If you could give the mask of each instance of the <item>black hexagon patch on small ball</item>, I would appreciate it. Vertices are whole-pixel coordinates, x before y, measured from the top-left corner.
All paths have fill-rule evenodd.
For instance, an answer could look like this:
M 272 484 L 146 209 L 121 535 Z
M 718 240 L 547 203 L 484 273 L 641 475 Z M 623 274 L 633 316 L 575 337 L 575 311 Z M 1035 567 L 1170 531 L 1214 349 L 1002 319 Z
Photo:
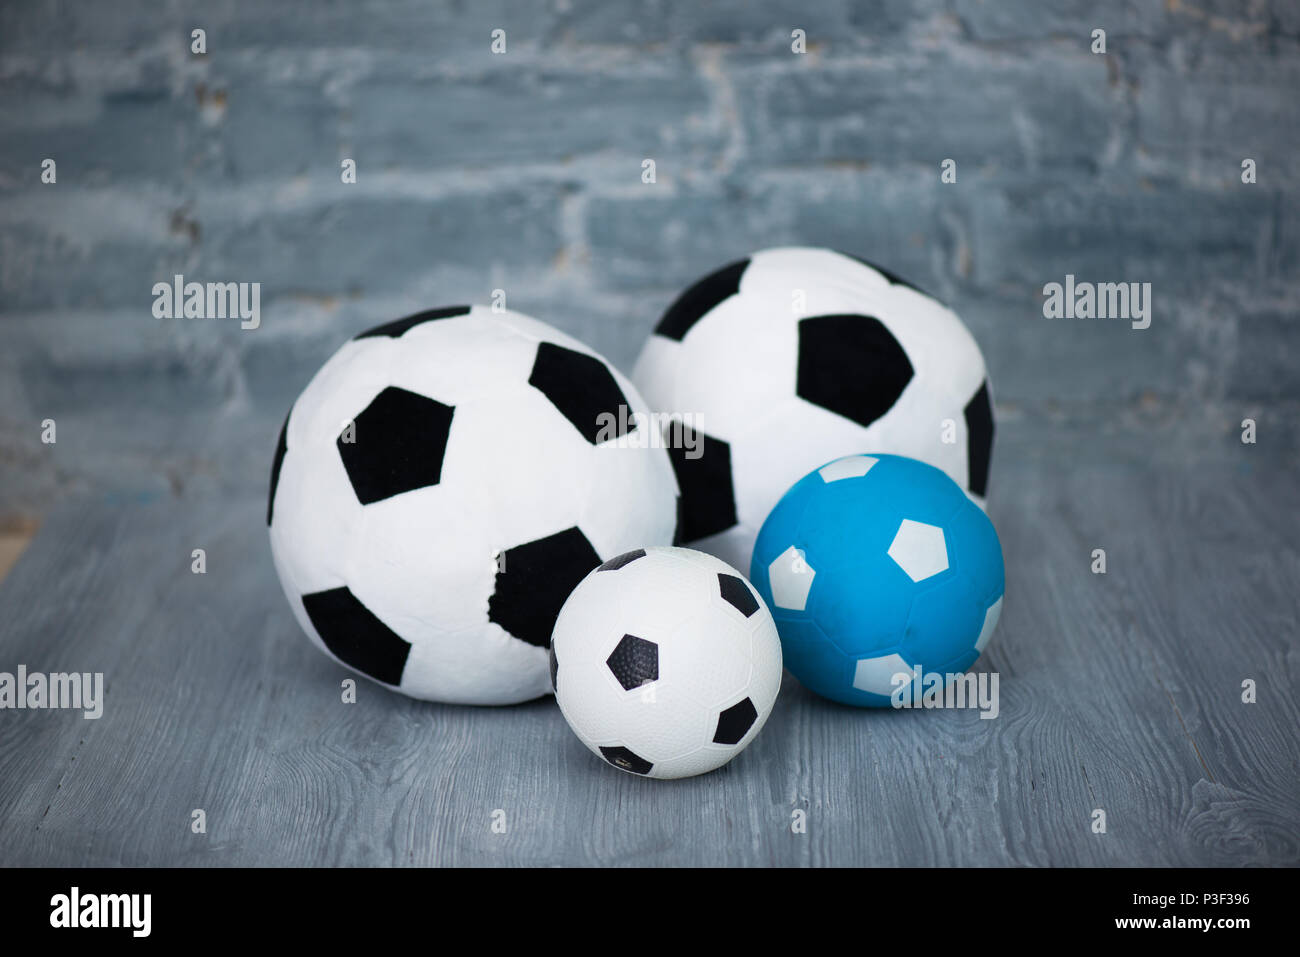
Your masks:
M 905 351 L 880 320 L 871 316 L 846 314 L 808 317 L 799 322 L 799 351 L 797 369 L 797 394 L 807 401 L 867 427 L 892 407 L 913 377 L 914 370 Z
M 602 572 L 619 570 L 637 559 L 645 557 L 646 553 L 644 549 L 636 549 L 616 556 L 606 561 L 599 566 L 597 570 Z
M 734 575 L 719 573 L 718 575 L 721 597 L 747 618 L 753 615 L 758 609 L 759 605 L 756 598 L 742 579 Z
M 541 648 L 548 647 L 556 620 L 564 602 L 580 581 L 600 563 L 599 556 L 580 530 L 573 527 L 556 534 L 508 549 L 496 577 L 494 591 L 489 600 L 488 617 L 516 638 Z
M 587 441 L 593 444 L 622 436 L 636 430 L 630 418 L 630 407 L 608 366 L 596 357 L 548 342 L 541 342 L 539 346 L 528 383 L 541 391 L 560 413 L 564 415 Z
M 438 484 L 454 411 L 453 407 L 416 393 L 392 386 L 384 389 L 339 435 L 336 445 L 358 501 L 365 505 L 420 488 Z
M 964 410 L 967 434 L 968 482 L 971 491 L 982 497 L 986 494 L 994 432 L 993 416 L 987 381 L 986 379 Z
M 729 444 L 693 428 L 675 419 L 665 427 L 665 441 L 681 492 L 678 508 L 677 542 L 691 542 L 726 530 L 737 524 L 737 519 Z
M 713 740 L 715 744 L 736 745 L 751 728 L 757 718 L 757 712 L 751 700 L 747 697 L 738 703 L 720 713 L 716 731 Z
M 607 762 L 617 767 L 630 772 L 642 775 L 649 774 L 654 764 L 640 757 L 626 747 L 618 747 L 600 747 L 599 749 L 602 755 Z
M 607 667 L 625 690 L 629 691 L 659 679 L 658 644 L 629 634 L 625 634 L 607 660 Z
M 346 587 L 303 595 L 302 600 L 308 616 L 325 645 L 334 656 L 352 668 L 388 685 L 399 686 L 411 646 L 381 621 Z

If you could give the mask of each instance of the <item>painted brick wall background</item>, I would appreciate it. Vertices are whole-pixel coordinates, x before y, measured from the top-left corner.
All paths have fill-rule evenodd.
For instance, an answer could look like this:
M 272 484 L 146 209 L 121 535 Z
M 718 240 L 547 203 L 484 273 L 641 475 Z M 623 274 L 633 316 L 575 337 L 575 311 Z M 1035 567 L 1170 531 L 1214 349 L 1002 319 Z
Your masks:
M 660 312 L 693 278 L 762 246 L 829 244 L 882 263 L 949 302 L 970 324 L 989 361 L 1004 444 L 1049 433 L 1145 454 L 1236 444 L 1243 416 L 1259 418 L 1262 445 L 1293 447 L 1300 404 L 1300 281 L 1300 5 L 1292 0 L 1066 0 L 938 0 L 801 3 L 677 0 L 423 3 L 416 0 L 12 2 L 0 2 L 0 518 L 38 514 L 67 494 L 138 498 L 263 491 L 279 420 L 313 371 L 350 334 L 429 305 L 485 300 L 502 287 L 511 306 L 575 333 L 627 369 Z M 1042 287 L 1073 272 L 1080 280 L 1152 282 L 1153 325 L 1042 319 Z M 177 273 L 190 280 L 261 282 L 262 326 L 152 317 L 152 285 Z M 39 442 L 44 418 L 57 421 L 57 445 Z M 57 160 L 57 184 L 41 183 L 41 161 Z M 358 182 L 341 183 L 342 159 L 357 160 Z M 1241 183 L 1242 159 L 1256 160 L 1258 183 Z M 207 54 L 190 52 L 193 28 L 206 30 Z M 943 159 L 957 161 L 957 183 L 940 183 Z M 506 30 L 507 53 L 491 53 L 491 31 Z M 807 31 L 807 53 L 791 53 L 794 28 Z M 1093 29 L 1106 30 L 1107 53 L 1090 51 Z M 657 183 L 641 182 L 643 159 L 656 160 Z

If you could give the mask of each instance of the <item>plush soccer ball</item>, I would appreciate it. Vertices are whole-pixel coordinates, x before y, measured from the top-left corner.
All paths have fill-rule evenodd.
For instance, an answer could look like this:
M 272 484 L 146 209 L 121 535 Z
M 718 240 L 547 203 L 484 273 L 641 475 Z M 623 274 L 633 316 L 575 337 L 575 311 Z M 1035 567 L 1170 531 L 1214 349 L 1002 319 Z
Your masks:
M 781 647 L 772 617 L 747 581 L 734 569 L 710 555 L 688 549 L 651 547 L 620 554 L 589 574 L 568 598 L 557 620 L 551 650 L 551 672 L 558 702 L 569 725 L 588 748 L 611 765 L 631 773 L 658 778 L 677 778 L 708 772 L 728 762 L 755 738 L 772 709 L 782 677 Z
M 999 620 L 1005 583 L 1000 541 L 989 518 L 956 483 L 935 467 L 900 456 L 871 454 L 842 457 L 812 472 L 788 490 L 761 528 L 754 551 L 750 577 L 772 609 L 782 641 L 786 667 L 811 691 L 847 704 L 885 706 L 896 689 L 894 676 L 919 666 L 922 673 L 955 674 L 967 670 L 984 650 Z
M 589 348 L 537 320 L 515 313 L 463 306 L 421 313 L 360 334 L 341 348 L 314 377 L 290 410 L 275 453 L 267 515 L 275 566 L 297 619 L 314 644 L 351 669 L 414 697 L 455 703 L 502 704 L 532 699 L 550 691 L 547 650 L 556 615 L 572 588 L 602 560 L 643 544 L 673 541 L 677 491 L 668 456 L 658 444 L 638 440 L 633 413 L 647 411 L 635 389 Z
M 807 471 L 832 458 L 872 448 L 929 461 L 979 497 L 985 494 L 993 435 L 993 421 L 984 361 L 972 336 L 955 313 L 887 271 L 829 249 L 777 247 L 722 268 L 693 285 L 666 311 L 635 365 L 632 380 L 656 412 L 680 415 L 668 442 L 684 500 L 680 539 L 742 568 L 748 567 L 756 531 L 783 492 Z

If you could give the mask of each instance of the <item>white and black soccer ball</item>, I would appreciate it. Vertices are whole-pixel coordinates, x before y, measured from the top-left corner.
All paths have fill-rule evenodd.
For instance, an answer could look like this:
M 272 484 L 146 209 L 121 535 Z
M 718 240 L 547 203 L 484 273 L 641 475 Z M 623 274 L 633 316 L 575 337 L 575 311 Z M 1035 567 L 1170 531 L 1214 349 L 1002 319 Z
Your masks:
M 551 651 L 551 673 L 558 703 L 569 725 L 588 748 L 614 767 L 635 774 L 658 778 L 679 778 L 711 771 L 730 761 L 756 737 L 771 712 L 782 678 L 782 652 L 773 617 L 751 584 L 736 569 L 703 552 L 676 547 L 648 547 L 617 556 L 590 573 L 569 596 L 556 622 Z
M 940 468 L 981 503 L 986 491 L 994 427 L 985 364 L 975 340 L 954 312 L 886 270 L 829 249 L 791 247 L 765 250 L 716 271 L 689 288 L 667 310 L 638 358 L 631 379 L 656 412 L 683 417 L 664 429 L 683 497 L 679 541 L 704 549 L 741 568 L 748 568 L 758 529 L 783 493 L 809 470 L 843 455 L 872 451 L 907 455 Z
M 548 646 L 557 614 L 572 588 L 605 559 L 639 545 L 673 541 L 678 491 L 668 456 L 656 443 L 636 441 L 633 413 L 647 410 L 637 391 L 592 350 L 543 323 L 517 313 L 461 306 L 421 313 L 362 333 L 344 345 L 320 370 L 293 405 L 280 436 L 272 471 L 267 518 L 275 566 L 293 611 L 310 639 L 339 663 L 415 698 L 470 704 L 508 704 L 549 693 Z

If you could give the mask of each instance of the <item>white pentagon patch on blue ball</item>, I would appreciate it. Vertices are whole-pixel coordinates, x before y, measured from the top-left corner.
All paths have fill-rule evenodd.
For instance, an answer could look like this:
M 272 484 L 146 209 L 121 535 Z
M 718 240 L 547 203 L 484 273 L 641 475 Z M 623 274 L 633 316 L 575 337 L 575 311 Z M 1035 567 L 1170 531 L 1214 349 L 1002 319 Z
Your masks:
M 782 641 L 786 667 L 812 691 L 845 704 L 889 706 L 895 675 L 919 668 L 924 673 L 957 674 L 970 668 L 985 648 L 1001 616 L 1005 568 L 997 533 L 984 511 L 943 471 L 907 457 L 874 454 L 843 457 L 812 471 L 789 490 L 769 515 L 758 537 L 751 565 L 751 580 L 773 612 Z

